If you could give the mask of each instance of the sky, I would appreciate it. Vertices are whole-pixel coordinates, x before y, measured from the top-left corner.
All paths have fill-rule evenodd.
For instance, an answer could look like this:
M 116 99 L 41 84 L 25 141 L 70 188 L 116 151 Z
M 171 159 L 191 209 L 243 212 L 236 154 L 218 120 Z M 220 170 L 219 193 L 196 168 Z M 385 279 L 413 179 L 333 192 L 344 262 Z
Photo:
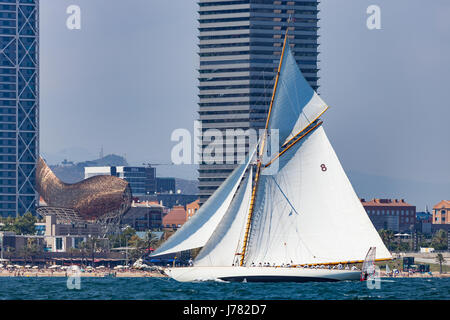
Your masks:
M 102 147 L 105 154 L 113 153 L 125 156 L 130 164 L 170 163 L 170 152 L 175 143 L 169 139 L 174 129 L 185 128 L 191 131 L 197 117 L 197 80 L 198 56 L 197 5 L 195 0 L 40 0 L 40 151 L 49 163 L 54 164 L 66 158 L 73 161 L 97 159 Z M 403 198 L 422 209 L 450 196 L 450 89 L 448 77 L 450 73 L 450 2 L 446 0 L 423 1 L 419 0 L 322 0 L 320 4 L 320 70 L 319 93 L 331 108 L 323 117 L 325 130 L 359 196 Z M 159 173 L 185 178 L 196 179 L 196 166 L 160 166 Z M 81 30 L 69 30 L 66 26 L 68 5 L 78 5 L 81 9 Z M 366 25 L 368 6 L 374 4 L 381 8 L 381 29 L 369 30 Z

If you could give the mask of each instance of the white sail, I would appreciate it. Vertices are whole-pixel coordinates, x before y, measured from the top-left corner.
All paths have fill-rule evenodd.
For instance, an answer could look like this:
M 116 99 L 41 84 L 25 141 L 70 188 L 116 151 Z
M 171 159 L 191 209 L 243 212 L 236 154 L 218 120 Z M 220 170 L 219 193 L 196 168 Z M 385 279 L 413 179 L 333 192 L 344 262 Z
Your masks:
M 151 256 L 157 256 L 184 251 L 204 246 L 209 239 L 227 211 L 247 168 L 255 152 L 254 150 L 243 164 L 239 165 L 205 203 L 201 207 L 195 215 L 189 220 L 155 251 Z
M 392 258 L 367 215 L 359 199 L 355 193 L 322 127 L 319 127 L 279 157 L 279 172 L 274 175 L 262 175 L 259 182 L 248 247 L 245 262 L 247 266 L 252 263 L 299 264 L 328 263 L 363 260 L 369 247 L 377 247 L 377 259 Z
M 272 110 L 268 129 L 279 129 L 280 144 L 284 145 L 290 140 L 316 120 L 327 110 L 328 106 L 312 88 L 302 74 L 288 44 L 285 51 L 280 73 L 279 80 Z
M 370 278 L 374 277 L 376 272 L 375 267 L 376 251 L 376 247 L 371 247 L 368 252 L 363 263 L 361 270 L 361 279 L 362 281 L 367 280 Z
M 202 249 L 194 261 L 194 266 L 229 266 L 236 265 L 241 256 L 234 255 L 241 250 L 242 246 L 243 237 L 247 220 L 249 209 L 252 190 L 252 170 L 249 170 L 249 175 L 243 182 L 224 217 L 205 246 Z

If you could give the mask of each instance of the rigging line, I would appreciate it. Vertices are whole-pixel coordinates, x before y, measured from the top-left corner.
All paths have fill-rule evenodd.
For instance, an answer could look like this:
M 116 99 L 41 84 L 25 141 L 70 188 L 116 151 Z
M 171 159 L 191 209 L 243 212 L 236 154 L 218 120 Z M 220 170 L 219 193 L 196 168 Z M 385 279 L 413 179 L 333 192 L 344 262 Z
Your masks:
M 261 143 L 261 147 L 259 151 L 258 158 L 258 163 L 256 172 L 255 177 L 255 183 L 252 194 L 247 222 L 246 230 L 244 236 L 243 248 L 241 258 L 240 265 L 242 266 L 244 262 L 245 256 L 251 224 L 256 192 L 258 186 L 258 182 L 260 174 L 262 162 L 261 159 L 264 153 L 264 146 L 268 128 L 271 112 L 273 105 L 279 78 L 283 61 L 284 54 L 286 46 L 288 32 L 289 28 L 287 28 L 286 31 L 278 69 L 271 100 L 267 118 L 264 132 Z
M 274 87 L 268 112 L 268 114 L 265 126 L 261 149 L 259 154 L 260 158 L 263 154 L 264 150 L 264 146 L 270 119 L 272 109 L 278 85 L 279 78 L 283 61 L 286 45 L 287 41 L 287 37 L 289 28 L 287 28 L 286 31 L 282 50 L 279 64 L 276 76 Z
M 242 253 L 238 252 L 240 245 L 241 247 L 241 242 L 243 235 L 244 227 L 243 229 L 241 225 L 240 228 L 241 226 L 239 236 L 235 251 L 235 256 L 233 259 L 233 264 L 235 259 L 236 261 L 236 256 L 241 254 Z M 249 168 L 249 173 L 248 179 L 250 180 L 252 176 L 253 172 L 252 171 L 253 169 L 250 165 Z M 246 209 L 248 212 L 250 203 L 248 204 Z M 246 189 L 244 193 L 244 197 L 246 195 L 247 191 L 247 189 Z M 245 184 L 245 188 L 247 188 L 247 184 L 246 186 Z M 238 261 L 239 263 L 239 259 L 237 259 Z
M 306 130 L 309 126 L 310 125 L 320 118 L 329 108 L 329 106 L 326 106 L 325 110 L 320 113 L 313 121 L 309 122 L 309 125 L 300 131 L 296 134 L 290 139 L 281 146 L 284 147 L 288 145 L 289 143 Z M 306 115 L 302 112 L 305 116 L 306 119 Z
M 269 166 L 277 159 L 287 151 L 298 142 L 312 131 L 318 127 L 324 122 L 322 121 L 320 121 L 314 126 L 309 129 L 309 130 L 299 137 L 291 144 L 282 151 L 278 153 L 275 157 L 266 164 L 265 163 L 264 168 L 266 168 Z
M 271 177 L 278 188 L 288 203 L 297 215 L 299 215 L 299 214 L 290 201 L 279 185 L 276 181 L 274 177 L 271 174 Z

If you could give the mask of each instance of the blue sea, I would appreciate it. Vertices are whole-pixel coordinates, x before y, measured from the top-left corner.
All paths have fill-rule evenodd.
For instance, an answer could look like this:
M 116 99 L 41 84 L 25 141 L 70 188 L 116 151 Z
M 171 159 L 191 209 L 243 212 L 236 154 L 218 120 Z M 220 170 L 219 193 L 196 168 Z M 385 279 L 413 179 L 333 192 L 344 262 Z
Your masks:
M 0 300 L 164 300 L 290 300 L 398 300 L 450 300 L 450 278 L 406 278 L 382 279 L 379 288 L 369 289 L 366 282 L 353 281 L 345 282 L 323 283 L 236 283 L 213 282 L 182 283 L 166 278 L 81 278 L 80 289 L 67 289 L 67 278 L 50 278 L 0 277 Z

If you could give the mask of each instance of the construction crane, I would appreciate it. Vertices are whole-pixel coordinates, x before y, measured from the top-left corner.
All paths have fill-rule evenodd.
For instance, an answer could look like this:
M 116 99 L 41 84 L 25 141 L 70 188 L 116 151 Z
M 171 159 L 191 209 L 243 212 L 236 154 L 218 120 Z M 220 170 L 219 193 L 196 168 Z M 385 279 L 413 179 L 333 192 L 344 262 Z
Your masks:
M 151 168 L 153 166 L 168 165 L 173 165 L 173 162 L 169 163 L 151 163 L 147 162 L 149 163 L 143 163 L 143 165 L 149 168 Z

